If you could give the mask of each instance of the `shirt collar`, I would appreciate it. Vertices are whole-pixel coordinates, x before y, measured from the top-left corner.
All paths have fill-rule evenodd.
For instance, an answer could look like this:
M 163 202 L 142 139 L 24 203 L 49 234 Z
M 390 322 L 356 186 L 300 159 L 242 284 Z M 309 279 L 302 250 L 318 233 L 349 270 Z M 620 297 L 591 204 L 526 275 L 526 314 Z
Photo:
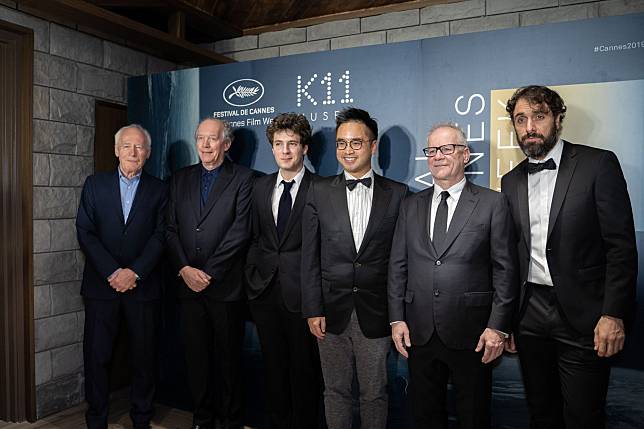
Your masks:
M 275 187 L 279 187 L 282 181 L 288 182 L 291 181 L 295 182 L 297 184 L 301 183 L 303 177 L 305 173 L 305 169 L 303 165 L 302 167 L 298 172 L 293 178 L 294 179 L 288 180 L 284 179 L 282 175 L 280 170 L 278 170 Z
M 206 169 L 203 165 L 204 164 L 200 164 L 201 168 L 201 175 L 202 177 L 208 175 L 217 175 L 220 170 L 223 164 L 223 163 L 217 167 L 211 170 Z
M 551 158 L 555 163 L 558 169 L 560 163 L 564 145 L 562 139 L 559 139 L 555 145 L 546 156 L 543 160 L 539 160 L 529 157 L 528 161 L 532 163 L 542 163 L 546 161 Z
M 120 180 L 122 180 L 128 183 L 131 182 L 137 181 L 140 179 L 142 172 L 143 171 L 139 171 L 139 173 L 138 173 L 131 178 L 128 178 L 124 175 L 119 166 L 118 168 L 117 168 Z
M 441 192 L 445 191 L 449 192 L 451 198 L 458 200 L 466 184 L 466 179 L 464 176 L 459 182 L 453 185 L 448 189 L 441 188 L 438 184 L 434 183 L 434 190 L 432 198 L 434 200 L 441 200 L 441 195 L 440 197 Z
M 373 171 L 371 168 L 366 174 L 361 177 L 355 177 L 346 171 L 347 170 L 343 171 L 345 179 L 346 180 L 357 180 L 365 178 L 369 178 L 368 177 L 373 179 L 374 175 Z

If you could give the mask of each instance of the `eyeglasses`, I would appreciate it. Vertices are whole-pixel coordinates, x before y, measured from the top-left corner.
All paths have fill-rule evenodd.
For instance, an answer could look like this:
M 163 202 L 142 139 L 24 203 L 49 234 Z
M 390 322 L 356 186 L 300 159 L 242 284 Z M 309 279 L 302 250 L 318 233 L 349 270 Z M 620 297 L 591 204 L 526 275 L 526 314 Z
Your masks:
M 362 146 L 365 141 L 361 139 L 353 139 L 349 141 L 340 139 L 336 141 L 336 148 L 340 150 L 346 149 L 348 145 L 349 146 L 354 150 L 359 150 Z
M 439 150 L 444 155 L 449 155 L 455 152 L 456 147 L 466 147 L 465 145 L 459 144 L 447 144 L 437 147 L 427 147 L 423 148 L 423 152 L 426 157 L 430 158 L 435 156 Z

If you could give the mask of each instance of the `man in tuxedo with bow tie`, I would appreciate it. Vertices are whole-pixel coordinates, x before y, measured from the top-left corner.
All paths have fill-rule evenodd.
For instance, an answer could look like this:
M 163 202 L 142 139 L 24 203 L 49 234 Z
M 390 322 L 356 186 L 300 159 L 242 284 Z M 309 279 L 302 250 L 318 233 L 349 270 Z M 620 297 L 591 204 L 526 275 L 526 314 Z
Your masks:
M 625 343 L 624 322 L 631 316 L 634 308 L 637 271 L 637 257 L 632 210 L 625 180 L 615 153 L 572 143 L 559 138 L 567 108 L 558 93 L 544 86 L 528 86 L 517 90 L 507 104 L 507 111 L 512 121 L 519 145 L 527 158 L 502 178 L 502 192 L 508 197 L 514 220 L 520 264 L 521 308 L 512 339 L 507 345 L 510 352 L 518 349 L 530 414 L 531 428 L 604 428 L 606 424 L 605 405 L 610 369 L 610 357 L 620 351 Z
M 241 350 L 244 333 L 244 297 L 242 285 L 243 262 L 250 235 L 250 201 L 253 178 L 252 170 L 231 162 L 225 157 L 234 137 L 230 123 L 208 117 L 199 124 L 195 133 L 196 147 L 201 162 L 180 170 L 171 177 L 168 210 L 167 240 L 169 254 L 178 275 L 178 295 L 181 301 L 181 315 L 189 382 L 194 404 L 193 429 L 214 429 L 217 419 L 225 429 L 242 427 L 242 400 Z
M 254 185 L 252 197 L 252 239 L 245 271 L 250 310 L 257 329 L 264 359 L 269 429 L 317 428 L 319 423 L 320 393 L 320 366 L 317 345 L 314 337 L 310 335 L 307 322 L 302 318 L 300 266 L 302 241 L 302 213 L 310 184 L 317 177 L 304 167 L 304 158 L 311 142 L 311 126 L 304 115 L 293 113 L 284 113 L 275 117 L 267 128 L 266 133 L 275 161 L 279 168 L 278 172 L 258 178 Z
M 135 429 L 148 429 L 154 413 L 153 405 L 157 342 L 156 338 L 162 278 L 162 270 L 159 264 L 165 245 L 165 210 L 167 199 L 167 188 L 164 183 L 144 172 L 143 167 L 151 152 L 150 134 L 141 125 L 133 124 L 121 128 L 115 135 L 115 154 L 120 161 L 116 171 L 93 174 L 85 180 L 76 222 L 78 242 L 85 256 L 85 264 L 81 289 L 85 307 L 85 320 L 83 345 L 85 380 L 85 394 L 88 405 L 86 421 L 88 429 L 107 429 L 109 397 L 109 364 L 121 317 L 126 321 L 128 335 L 128 353 L 131 368 L 130 415 Z
M 342 173 L 311 183 L 303 216 L 302 263 L 302 314 L 307 318 L 311 333 L 317 337 L 325 388 L 324 394 L 326 419 L 329 429 L 344 429 L 352 427 L 352 382 L 355 369 L 358 378 L 361 428 L 385 429 L 387 420 L 386 357 L 391 345 L 387 314 L 386 279 L 392 236 L 400 205 L 407 193 L 407 186 L 375 174 L 371 167 L 372 155 L 376 153 L 378 133 L 377 123 L 365 110 L 349 108 L 339 112 L 336 118 L 336 156 L 343 168 Z
M 456 412 L 459 428 L 489 429 L 492 379 L 492 362 L 502 354 L 518 299 L 515 240 L 508 202 L 502 194 L 466 181 L 464 169 L 471 157 L 464 132 L 453 123 L 441 123 L 432 127 L 428 136 L 428 146 L 424 150 L 433 180 L 433 186 L 410 197 L 404 202 L 396 227 L 389 266 L 389 314 L 392 338 L 398 351 L 408 359 L 411 403 L 416 428 L 448 428 L 448 416 L 446 404 L 447 384 L 450 378 L 456 395 Z

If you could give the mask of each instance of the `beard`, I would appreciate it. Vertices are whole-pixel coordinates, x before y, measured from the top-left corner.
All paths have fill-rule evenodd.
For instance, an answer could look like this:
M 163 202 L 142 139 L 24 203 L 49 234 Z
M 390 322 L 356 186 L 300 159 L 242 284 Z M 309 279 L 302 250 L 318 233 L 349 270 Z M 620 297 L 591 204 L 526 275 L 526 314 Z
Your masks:
M 555 127 L 553 127 L 551 132 L 547 136 L 537 133 L 526 133 L 521 139 L 517 134 L 519 145 L 524 154 L 529 157 L 535 159 L 543 159 L 557 143 L 559 136 L 559 130 Z M 527 142 L 525 141 L 530 138 L 538 138 L 542 140 L 542 142 Z

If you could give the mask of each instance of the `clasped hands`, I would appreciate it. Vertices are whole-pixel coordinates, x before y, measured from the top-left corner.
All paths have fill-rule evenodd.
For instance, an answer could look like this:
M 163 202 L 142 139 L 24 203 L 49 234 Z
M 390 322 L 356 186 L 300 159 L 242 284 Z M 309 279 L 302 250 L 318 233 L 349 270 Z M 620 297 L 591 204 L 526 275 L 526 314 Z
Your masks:
M 201 292 L 211 283 L 212 277 L 203 271 L 199 269 L 189 266 L 184 266 L 179 272 L 179 273 L 183 280 L 189 288 L 195 292 Z
M 137 274 L 129 268 L 120 268 L 114 272 L 108 279 L 110 286 L 116 291 L 122 293 L 135 288 L 136 286 Z
M 505 339 L 502 334 L 491 328 L 486 328 L 480 336 L 474 352 L 484 351 L 481 360 L 484 364 L 491 362 L 501 355 L 504 349 Z M 392 330 L 392 338 L 397 351 L 406 358 L 408 358 L 408 353 L 407 349 L 411 346 L 409 331 L 407 324 L 402 321 L 393 324 L 391 328 Z

